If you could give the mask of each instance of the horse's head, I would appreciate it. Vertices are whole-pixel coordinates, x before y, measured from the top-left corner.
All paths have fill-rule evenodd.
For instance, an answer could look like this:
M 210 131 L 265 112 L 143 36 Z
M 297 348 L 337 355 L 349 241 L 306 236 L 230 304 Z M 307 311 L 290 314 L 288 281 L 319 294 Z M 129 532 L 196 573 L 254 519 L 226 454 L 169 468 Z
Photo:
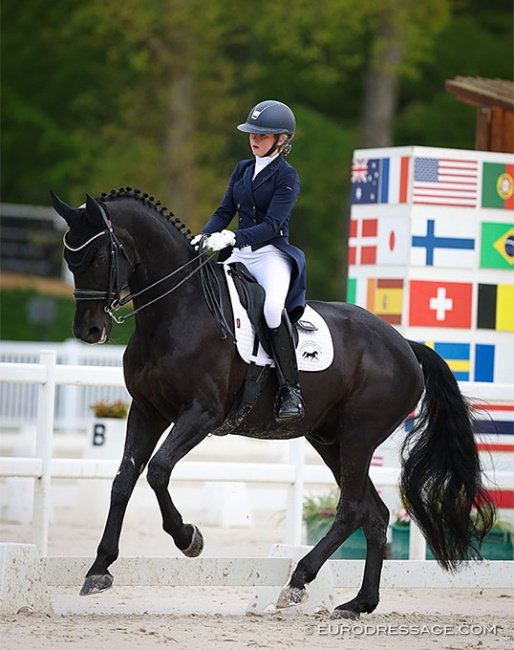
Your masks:
M 73 326 L 74 336 L 88 343 L 104 343 L 109 339 L 112 323 L 110 308 L 119 299 L 121 289 L 126 283 L 133 268 L 133 264 L 113 226 L 102 203 L 88 195 L 85 205 L 75 209 L 65 203 L 52 192 L 52 199 L 55 210 L 68 223 L 69 229 L 64 236 L 64 256 L 68 266 L 74 277 L 75 286 L 74 297 L 77 303 Z

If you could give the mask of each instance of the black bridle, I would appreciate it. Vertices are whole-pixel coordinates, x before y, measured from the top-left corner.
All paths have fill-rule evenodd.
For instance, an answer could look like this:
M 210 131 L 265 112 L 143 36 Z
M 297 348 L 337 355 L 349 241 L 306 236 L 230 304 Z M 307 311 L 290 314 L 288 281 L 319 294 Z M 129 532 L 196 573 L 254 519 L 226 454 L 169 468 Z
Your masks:
M 69 245 L 66 240 L 66 232 L 63 237 L 63 243 L 65 248 L 71 253 L 76 253 L 85 249 L 93 244 L 97 244 L 97 240 L 106 235 L 109 239 L 110 254 L 109 273 L 109 283 L 108 290 L 104 291 L 88 289 L 75 289 L 73 295 L 76 301 L 99 300 L 104 300 L 113 302 L 120 299 L 122 288 L 120 280 L 120 275 L 118 271 L 119 261 L 121 255 L 126 259 L 130 266 L 133 272 L 136 267 L 128 255 L 123 245 L 117 237 L 103 207 L 98 204 L 106 229 L 98 233 L 78 247 L 74 248 Z
M 117 324 L 121 324 L 142 310 L 172 293 L 200 271 L 202 290 L 206 304 L 221 330 L 223 339 L 230 335 L 235 342 L 235 338 L 224 316 L 220 285 L 215 273 L 208 263 L 216 253 L 206 255 L 203 251 L 204 236 L 198 246 L 199 253 L 195 257 L 158 280 L 137 292 L 128 293 L 121 298 L 121 292 L 127 285 L 121 282 L 119 267 L 119 260 L 122 255 L 129 264 L 132 273 L 135 269 L 135 265 L 115 233 L 111 223 L 102 205 L 98 203 L 106 229 L 96 234 L 79 247 L 73 248 L 66 243 L 66 233 L 63 238 L 64 247 L 72 253 L 82 251 L 88 246 L 95 244 L 100 237 L 107 235 L 109 239 L 110 256 L 109 267 L 109 285 L 107 291 L 87 289 L 75 289 L 73 295 L 76 301 L 105 300 L 104 310 Z M 198 261 L 198 265 L 168 290 L 147 302 L 140 305 L 127 314 L 116 316 L 116 312 L 125 305 L 149 291 L 183 271 Z

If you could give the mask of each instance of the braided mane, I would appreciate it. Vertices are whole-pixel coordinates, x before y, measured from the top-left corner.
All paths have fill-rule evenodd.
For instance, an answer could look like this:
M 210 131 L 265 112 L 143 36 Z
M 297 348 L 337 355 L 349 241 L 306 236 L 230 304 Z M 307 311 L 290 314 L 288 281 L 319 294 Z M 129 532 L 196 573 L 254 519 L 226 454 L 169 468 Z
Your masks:
M 129 198 L 139 201 L 145 206 L 150 208 L 164 218 L 175 227 L 190 241 L 192 233 L 178 217 L 158 200 L 144 191 L 143 194 L 139 188 L 132 189 L 132 187 L 128 186 L 117 189 L 112 189 L 109 193 L 103 192 L 97 200 L 105 202 L 123 198 Z

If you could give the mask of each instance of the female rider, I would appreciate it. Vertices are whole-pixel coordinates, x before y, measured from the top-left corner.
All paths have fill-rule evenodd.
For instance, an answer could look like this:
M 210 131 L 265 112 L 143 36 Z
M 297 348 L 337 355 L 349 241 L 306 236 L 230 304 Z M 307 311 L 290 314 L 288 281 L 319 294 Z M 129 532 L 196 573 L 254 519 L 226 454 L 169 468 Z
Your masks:
M 276 100 L 266 100 L 253 107 L 244 123 L 239 125 L 237 129 L 248 134 L 254 158 L 240 161 L 233 172 L 226 192 L 220 204 L 198 237 L 192 239 L 195 244 L 202 235 L 206 235 L 203 246 L 213 251 L 221 251 L 219 262 L 242 262 L 265 290 L 264 316 L 270 333 L 270 342 L 279 384 L 274 414 L 277 422 L 290 422 L 304 418 L 304 406 L 301 394 L 291 324 L 300 318 L 305 307 L 305 257 L 302 251 L 288 242 L 290 214 L 299 194 L 300 184 L 298 173 L 284 158 L 291 150 L 291 141 L 295 133 L 296 125 L 294 114 L 288 106 Z M 237 212 L 238 217 L 237 230 L 226 230 Z

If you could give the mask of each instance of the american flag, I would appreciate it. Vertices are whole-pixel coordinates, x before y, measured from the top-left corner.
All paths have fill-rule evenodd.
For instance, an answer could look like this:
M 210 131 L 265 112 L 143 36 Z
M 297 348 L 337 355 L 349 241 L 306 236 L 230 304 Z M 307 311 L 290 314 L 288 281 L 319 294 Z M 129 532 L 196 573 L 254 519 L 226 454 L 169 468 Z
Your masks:
M 476 207 L 478 198 L 478 160 L 471 160 L 444 158 L 414 158 L 414 177 L 412 189 L 412 201 L 416 204 L 446 205 L 460 207 Z

